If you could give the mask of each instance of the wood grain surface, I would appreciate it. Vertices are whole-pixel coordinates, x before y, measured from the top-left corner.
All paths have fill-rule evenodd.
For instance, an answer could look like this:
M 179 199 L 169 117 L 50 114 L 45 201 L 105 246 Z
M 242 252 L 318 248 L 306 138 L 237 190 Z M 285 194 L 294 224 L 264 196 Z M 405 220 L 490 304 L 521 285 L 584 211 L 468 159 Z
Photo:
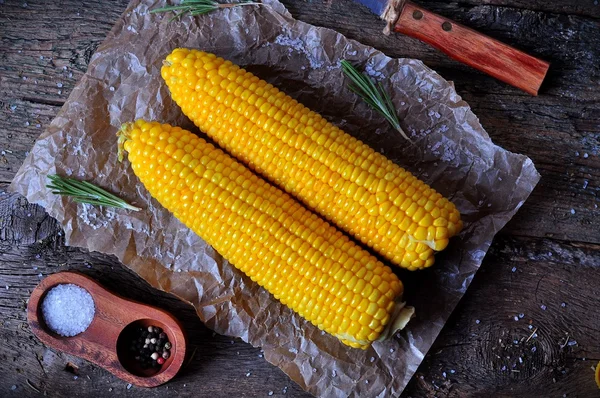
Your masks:
M 459 2 L 419 0 L 417 4 L 552 63 L 552 67 L 537 97 L 533 97 L 454 61 L 428 45 L 403 35 L 382 36 L 383 23 L 366 9 L 348 0 L 315 1 L 283 0 L 293 15 L 302 21 L 338 30 L 351 38 L 380 49 L 390 56 L 418 58 L 456 85 L 457 91 L 471 106 L 494 141 L 509 150 L 531 156 L 543 179 L 512 222 L 499 234 L 468 291 L 404 393 L 404 397 L 522 396 L 533 397 L 598 397 L 591 367 L 600 360 L 600 287 L 600 225 L 598 192 L 600 183 L 600 7 L 597 0 L 466 0 Z M 142 397 L 187 396 L 191 397 L 266 396 L 307 396 L 277 368 L 265 362 L 259 349 L 211 332 L 202 325 L 190 306 L 151 288 L 112 257 L 66 247 L 59 227 L 42 209 L 4 191 L 38 136 L 55 115 L 86 68 L 91 56 L 128 3 L 124 0 L 93 2 L 84 1 L 0 0 L 0 314 L 0 396 L 33 396 L 72 397 L 77 393 L 88 397 L 133 394 Z M 29 330 L 26 320 L 26 299 L 43 276 L 67 269 L 80 270 L 121 295 L 172 311 L 188 332 L 191 357 L 175 380 L 151 390 L 130 386 L 95 365 L 45 347 Z

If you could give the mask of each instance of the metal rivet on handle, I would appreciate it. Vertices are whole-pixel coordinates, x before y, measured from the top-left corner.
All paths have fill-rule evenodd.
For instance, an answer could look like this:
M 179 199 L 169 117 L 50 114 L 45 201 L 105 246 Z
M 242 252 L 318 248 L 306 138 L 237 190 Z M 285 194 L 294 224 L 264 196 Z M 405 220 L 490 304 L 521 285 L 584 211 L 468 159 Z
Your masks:
M 443 30 L 446 31 L 451 31 L 452 29 L 452 25 L 451 23 L 446 21 L 447 22 L 443 22 L 442 27 Z
M 423 13 L 419 10 L 415 10 L 413 13 L 413 18 L 417 20 L 419 20 L 423 17 Z

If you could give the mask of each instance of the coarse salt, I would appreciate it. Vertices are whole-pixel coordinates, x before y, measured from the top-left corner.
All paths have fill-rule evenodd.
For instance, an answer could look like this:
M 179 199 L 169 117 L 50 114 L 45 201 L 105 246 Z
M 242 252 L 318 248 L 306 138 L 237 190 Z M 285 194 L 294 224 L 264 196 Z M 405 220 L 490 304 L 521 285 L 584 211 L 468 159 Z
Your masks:
M 87 290 L 73 284 L 61 284 L 52 288 L 47 294 L 42 303 L 42 314 L 47 325 L 50 329 L 59 334 L 67 337 L 74 336 L 86 330 L 92 322 L 95 312 L 95 307 L 93 299 Z

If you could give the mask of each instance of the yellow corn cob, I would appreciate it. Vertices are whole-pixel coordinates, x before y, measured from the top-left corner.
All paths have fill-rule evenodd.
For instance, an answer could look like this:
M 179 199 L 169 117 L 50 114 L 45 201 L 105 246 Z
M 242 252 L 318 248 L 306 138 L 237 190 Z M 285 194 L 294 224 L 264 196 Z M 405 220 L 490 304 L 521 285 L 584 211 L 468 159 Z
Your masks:
M 268 290 L 276 298 L 321 329 L 337 337 L 344 343 L 353 347 L 365 348 L 381 336 L 403 292 L 403 285 L 390 269 L 329 224 L 307 210 L 288 195 L 255 175 L 248 169 L 220 150 L 186 130 L 168 125 L 140 120 L 123 126 L 119 133 L 120 159 L 124 149 L 135 173 L 153 197 L 254 281 Z
M 434 261 L 433 252 L 444 249 L 452 237 L 463 228 L 459 213 L 453 204 L 430 187 L 371 148 L 347 134 L 276 88 L 241 68 L 212 54 L 196 50 L 176 49 L 167 57 L 161 72 L 174 100 L 197 126 L 232 154 L 303 202 L 308 206 L 400 266 L 413 270 L 431 266 Z

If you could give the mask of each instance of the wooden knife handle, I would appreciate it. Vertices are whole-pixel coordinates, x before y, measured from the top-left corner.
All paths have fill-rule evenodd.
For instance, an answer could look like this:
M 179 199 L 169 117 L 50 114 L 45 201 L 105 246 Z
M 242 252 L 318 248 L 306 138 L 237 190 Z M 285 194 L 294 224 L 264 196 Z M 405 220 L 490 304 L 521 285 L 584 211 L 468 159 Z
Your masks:
M 538 59 L 496 40 L 420 7 L 407 1 L 394 27 L 395 31 L 418 39 L 428 43 L 455 59 L 533 95 L 536 95 L 549 67 L 549 63 Z

